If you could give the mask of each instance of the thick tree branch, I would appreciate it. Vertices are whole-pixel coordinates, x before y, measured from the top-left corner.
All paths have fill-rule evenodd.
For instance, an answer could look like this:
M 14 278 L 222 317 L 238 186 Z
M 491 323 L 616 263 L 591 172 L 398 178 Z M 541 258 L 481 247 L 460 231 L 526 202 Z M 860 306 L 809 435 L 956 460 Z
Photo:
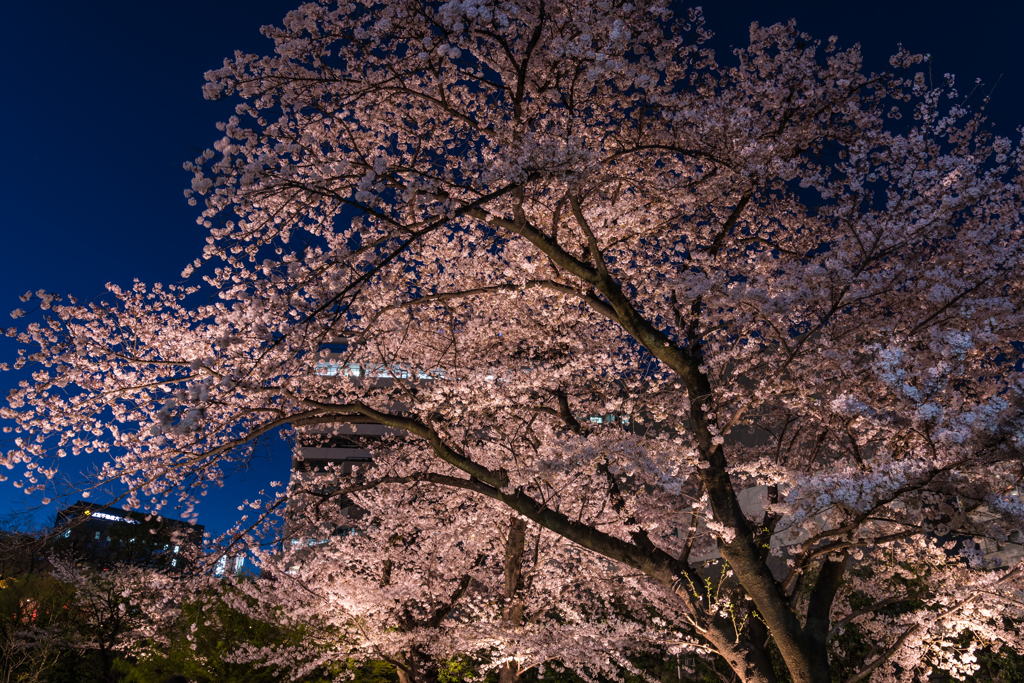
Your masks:
M 846 570 L 847 558 L 844 553 L 838 560 L 827 559 L 823 562 L 809 600 L 805 625 L 805 630 L 809 637 L 819 642 L 819 647 L 824 651 L 829 630 L 831 610 L 834 599 L 839 588 Z

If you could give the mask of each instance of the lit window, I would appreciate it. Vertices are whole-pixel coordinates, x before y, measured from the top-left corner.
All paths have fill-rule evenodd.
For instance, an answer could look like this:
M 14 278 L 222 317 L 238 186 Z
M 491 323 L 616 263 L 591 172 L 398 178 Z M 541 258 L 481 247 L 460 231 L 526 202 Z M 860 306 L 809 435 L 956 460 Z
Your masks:
M 100 537 L 100 533 L 98 530 L 95 534 L 95 539 L 97 539 L 97 541 Z
M 171 566 L 174 567 L 176 566 L 177 559 L 172 559 Z
M 315 368 L 315 373 L 320 375 L 333 376 L 337 374 L 338 370 L 337 364 L 329 362 L 319 362 Z
M 179 551 L 180 546 L 176 545 L 175 544 L 173 551 L 174 553 L 178 553 Z

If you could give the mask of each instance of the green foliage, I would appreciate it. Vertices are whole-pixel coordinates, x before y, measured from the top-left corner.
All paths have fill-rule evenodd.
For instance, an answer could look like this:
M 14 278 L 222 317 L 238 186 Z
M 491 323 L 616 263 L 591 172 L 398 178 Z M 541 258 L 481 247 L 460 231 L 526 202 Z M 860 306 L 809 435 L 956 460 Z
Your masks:
M 1024 683 L 1024 657 L 1007 647 L 1002 647 L 998 653 L 990 649 L 986 649 L 978 653 L 978 662 L 980 669 L 975 675 L 975 680 L 987 683 Z
M 382 661 L 371 661 L 358 666 L 354 666 L 349 667 L 354 673 L 353 683 L 398 683 L 398 677 L 394 666 Z
M 441 663 L 438 670 L 438 677 L 439 683 L 461 683 L 472 678 L 477 678 L 478 676 L 476 671 L 472 664 L 472 660 L 467 657 L 449 659 Z
M 241 646 L 264 647 L 294 646 L 303 644 L 303 632 L 254 619 L 230 607 L 217 596 L 198 598 L 183 606 L 180 618 L 176 620 L 171 632 L 164 634 L 167 645 L 150 643 L 146 654 L 134 663 L 123 661 L 119 664 L 126 683 L 161 683 L 169 676 L 179 674 L 196 683 L 280 683 L 282 675 L 274 668 L 257 664 L 235 663 L 230 661 L 230 656 L 238 651 Z M 326 678 L 315 675 L 301 679 L 307 683 L 326 683 Z
M 73 600 L 74 592 L 70 587 L 46 575 L 30 574 L 16 578 L 0 577 L 0 680 L 16 683 L 48 680 L 48 676 L 67 653 L 62 637 L 74 620 Z

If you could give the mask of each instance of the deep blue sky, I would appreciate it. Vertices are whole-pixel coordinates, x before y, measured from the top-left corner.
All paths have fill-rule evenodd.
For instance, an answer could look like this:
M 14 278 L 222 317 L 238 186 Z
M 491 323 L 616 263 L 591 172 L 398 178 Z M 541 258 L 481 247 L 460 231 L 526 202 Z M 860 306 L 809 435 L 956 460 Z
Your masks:
M 0 327 L 25 290 L 44 289 L 88 298 L 102 294 L 104 282 L 176 282 L 183 266 L 200 251 L 206 235 L 195 223 L 196 210 L 185 203 L 182 192 L 191 180 L 181 165 L 219 137 L 213 125 L 229 115 L 232 104 L 206 102 L 202 97 L 203 73 L 237 50 L 266 53 L 270 44 L 257 32 L 261 25 L 278 22 L 296 3 L 280 0 L 179 0 L 167 3 L 113 1 L 102 3 L 60 1 L 7 3 L 0 17 L 7 28 L 0 49 L 2 160 L 0 164 Z M 718 50 L 745 43 L 749 22 L 771 23 L 795 17 L 800 27 L 822 40 L 835 33 L 843 47 L 860 41 L 869 69 L 882 69 L 899 41 L 912 51 L 932 53 L 934 74 L 956 73 L 964 93 L 978 76 L 990 85 L 1003 75 L 988 113 L 1000 132 L 1009 136 L 1024 119 L 1024 72 L 1019 31 L 1024 24 L 1024 3 L 990 2 L 965 3 L 912 1 L 826 2 L 819 0 L 731 1 L 703 5 Z M 282 449 L 243 479 L 212 495 L 200 510 L 200 522 L 223 531 L 235 517 L 237 502 L 273 479 L 287 479 L 289 454 Z M 23 506 L 21 494 L 8 483 L 0 484 L 0 513 Z M 0 342 L 0 360 L 11 360 L 13 344 Z M 0 388 L 5 394 L 14 377 L 0 373 Z M 36 516 L 41 521 L 56 510 L 56 501 Z M 87 461 L 72 461 L 67 464 L 80 469 Z

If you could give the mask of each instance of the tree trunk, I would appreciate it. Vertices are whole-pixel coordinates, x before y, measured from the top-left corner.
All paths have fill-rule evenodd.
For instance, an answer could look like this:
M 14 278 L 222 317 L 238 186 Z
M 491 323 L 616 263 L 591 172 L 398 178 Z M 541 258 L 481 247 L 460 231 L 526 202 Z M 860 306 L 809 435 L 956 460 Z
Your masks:
M 506 544 L 505 561 L 505 583 L 504 588 L 505 608 L 502 615 L 506 628 L 513 629 L 521 625 L 524 615 L 524 606 L 520 592 L 523 588 L 523 560 L 526 542 L 527 521 L 514 513 L 510 517 L 510 525 Z M 520 674 L 518 662 L 513 660 L 502 665 L 499 670 L 499 683 L 518 683 Z
M 832 678 L 826 653 L 821 644 L 807 634 L 790 606 L 781 586 L 775 580 L 754 541 L 752 530 L 747 522 L 731 482 L 723 445 L 714 441 L 713 421 L 703 407 L 711 407 L 710 398 L 714 395 L 709 381 L 703 373 L 688 368 L 691 376 L 688 382 L 692 421 L 700 452 L 710 465 L 699 472 L 716 520 L 735 533 L 732 541 L 719 541 L 719 550 L 747 594 L 754 602 L 765 623 L 794 683 L 831 683 Z M 743 657 L 752 665 L 751 657 Z
M 406 668 L 396 667 L 400 683 L 438 683 L 439 677 L 439 667 L 437 661 L 431 656 L 418 648 L 413 648 L 406 659 Z
M 505 575 L 504 596 L 506 603 L 504 618 L 506 625 L 513 628 L 519 625 L 522 620 L 524 607 L 521 598 L 518 594 L 523 588 L 522 564 L 524 555 L 527 526 L 526 520 L 513 513 L 511 517 L 505 556 Z
M 518 666 L 513 663 L 505 663 L 499 670 L 499 683 L 519 683 L 519 675 Z

